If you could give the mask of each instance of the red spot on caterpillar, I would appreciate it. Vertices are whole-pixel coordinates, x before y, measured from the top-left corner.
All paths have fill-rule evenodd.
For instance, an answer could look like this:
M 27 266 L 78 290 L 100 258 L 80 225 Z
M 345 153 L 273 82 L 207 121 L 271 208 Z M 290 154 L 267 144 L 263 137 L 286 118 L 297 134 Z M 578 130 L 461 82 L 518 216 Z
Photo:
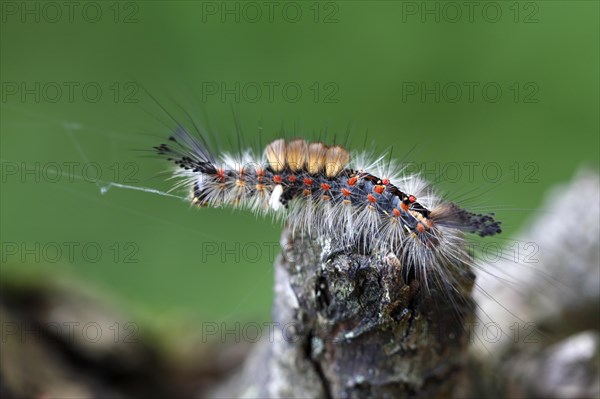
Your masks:
M 402 214 L 401 213 L 398 209 L 394 208 L 392 212 L 394 216 L 398 217 Z
M 282 179 L 283 180 L 281 176 L 279 175 L 274 175 L 273 177 L 273 181 L 276 183 L 282 183 Z
M 378 194 L 382 194 L 385 189 L 385 186 L 381 185 L 376 185 L 373 190 Z
M 409 208 L 408 205 L 403 202 L 401 202 L 400 205 L 401 209 L 406 212 L 406 210 L 407 212 Z
M 367 196 L 367 200 L 372 203 L 375 203 L 377 201 L 375 197 L 373 195 L 369 194 Z
M 410 201 L 408 202 L 414 203 L 416 201 L 416 197 L 414 195 L 410 195 L 408 199 Z
M 390 183 L 389 179 L 385 178 L 382 180 L 382 184 L 385 185 L 389 185 Z
M 304 178 L 303 183 L 307 186 L 311 186 L 313 184 L 313 180 L 309 178 Z
M 292 182 L 292 183 L 296 181 L 297 179 L 298 178 L 294 175 L 291 175 L 288 177 L 288 181 Z
M 418 232 L 422 233 L 426 230 L 424 225 L 420 223 L 417 223 L 416 227 L 418 231 Z
M 356 183 L 358 179 L 356 176 L 355 176 L 348 179 L 347 184 L 350 186 L 354 186 Z
M 330 185 L 326 183 L 322 183 L 321 186 L 321 188 L 325 191 L 326 191 L 330 190 L 331 186 Z
M 342 195 L 348 197 L 352 194 L 351 193 L 350 190 L 346 189 L 347 188 L 342 188 L 341 191 Z
M 217 170 L 216 174 L 219 180 L 224 181 L 225 179 L 225 171 L 222 169 L 217 169 Z

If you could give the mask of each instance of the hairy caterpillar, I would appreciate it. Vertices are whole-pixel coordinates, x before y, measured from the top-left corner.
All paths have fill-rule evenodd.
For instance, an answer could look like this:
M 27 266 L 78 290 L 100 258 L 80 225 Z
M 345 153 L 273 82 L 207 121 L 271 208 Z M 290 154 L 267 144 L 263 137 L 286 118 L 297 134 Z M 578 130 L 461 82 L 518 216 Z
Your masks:
M 245 208 L 262 215 L 271 214 L 280 219 L 285 219 L 294 231 L 333 237 L 346 246 L 367 246 L 372 250 L 393 252 L 410 271 L 425 281 L 432 265 L 445 264 L 455 265 L 466 261 L 465 233 L 490 236 L 501 232 L 499 221 L 494 220 L 493 214 L 474 214 L 440 198 L 419 176 L 407 175 L 382 157 L 370 161 L 367 153 L 352 154 L 340 145 L 328 146 L 320 142 L 309 142 L 303 139 L 278 139 L 267 145 L 261 157 L 248 150 L 235 155 L 224 153 L 217 157 L 211 150 L 204 137 L 192 135 L 180 125 L 169 139 L 170 143 L 155 147 L 159 154 L 165 156 L 178 167 L 174 177 L 180 179 L 176 187 L 187 187 L 190 191 L 191 202 L 199 206 Z

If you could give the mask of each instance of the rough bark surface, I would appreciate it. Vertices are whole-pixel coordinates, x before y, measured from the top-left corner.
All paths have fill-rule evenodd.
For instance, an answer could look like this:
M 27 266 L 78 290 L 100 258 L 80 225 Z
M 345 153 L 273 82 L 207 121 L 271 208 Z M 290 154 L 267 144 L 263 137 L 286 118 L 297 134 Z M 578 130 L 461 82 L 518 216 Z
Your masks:
M 303 237 L 293 237 L 287 229 L 282 236 L 283 251 L 276 264 L 275 300 L 273 308 L 273 319 L 282 329 L 282 334 L 275 334 L 272 342 L 264 342 L 251 357 L 262 359 L 261 377 L 257 378 L 257 364 L 251 365 L 218 391 L 213 396 L 300 397 L 346 398 L 449 397 L 462 377 L 469 333 L 463 328 L 464 321 L 473 316 L 473 305 L 470 296 L 473 276 L 465 266 L 463 276 L 456 276 L 463 284 L 451 297 L 449 291 L 434 287 L 427 289 L 414 280 L 407 282 L 403 277 L 398 259 L 392 255 L 372 254 L 365 255 L 352 248 L 342 248 L 324 236 L 314 240 Z

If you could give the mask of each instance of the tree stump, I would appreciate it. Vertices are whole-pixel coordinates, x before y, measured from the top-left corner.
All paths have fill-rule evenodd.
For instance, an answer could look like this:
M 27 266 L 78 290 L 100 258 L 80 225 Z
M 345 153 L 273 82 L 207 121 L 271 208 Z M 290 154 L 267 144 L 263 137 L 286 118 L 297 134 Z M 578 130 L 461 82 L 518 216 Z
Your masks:
M 470 297 L 474 276 L 468 266 L 453 267 L 458 287 L 442 287 L 431 284 L 427 288 L 416 279 L 408 277 L 398 259 L 393 254 L 363 253 L 356 248 L 342 248 L 328 237 L 295 236 L 286 228 L 282 236 L 283 251 L 276 261 L 275 293 L 273 319 L 281 334 L 275 334 L 256 348 L 242 372 L 212 394 L 216 397 L 301 397 L 350 398 L 447 397 L 454 394 L 458 382 L 462 381 L 469 339 L 465 324 L 474 317 L 474 305 Z

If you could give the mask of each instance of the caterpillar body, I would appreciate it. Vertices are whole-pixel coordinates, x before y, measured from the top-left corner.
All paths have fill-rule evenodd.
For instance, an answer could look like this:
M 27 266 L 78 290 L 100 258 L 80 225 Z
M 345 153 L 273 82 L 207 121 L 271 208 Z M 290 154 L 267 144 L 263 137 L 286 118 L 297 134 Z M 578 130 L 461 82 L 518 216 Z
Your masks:
M 495 220 L 492 214 L 475 214 L 441 198 L 417 175 L 404 175 L 401 170 L 381 157 L 369 163 L 367 153 L 351 153 L 340 145 L 328 146 L 320 142 L 309 142 L 303 139 L 286 140 L 278 139 L 267 145 L 262 155 L 258 156 L 250 151 L 241 152 L 237 155 L 225 153 L 216 158 L 204 137 L 190 134 L 185 128 L 179 126 L 169 138 L 169 143 L 154 148 L 178 166 L 174 176 L 180 180 L 175 187 L 187 187 L 190 192 L 191 202 L 199 206 L 243 208 L 251 210 L 258 214 L 273 214 L 276 218 L 285 219 L 295 232 L 328 236 L 347 246 L 367 245 L 372 249 L 392 252 L 419 276 L 425 277 L 432 265 L 465 262 L 465 232 L 487 237 L 501 232 L 500 222 Z

